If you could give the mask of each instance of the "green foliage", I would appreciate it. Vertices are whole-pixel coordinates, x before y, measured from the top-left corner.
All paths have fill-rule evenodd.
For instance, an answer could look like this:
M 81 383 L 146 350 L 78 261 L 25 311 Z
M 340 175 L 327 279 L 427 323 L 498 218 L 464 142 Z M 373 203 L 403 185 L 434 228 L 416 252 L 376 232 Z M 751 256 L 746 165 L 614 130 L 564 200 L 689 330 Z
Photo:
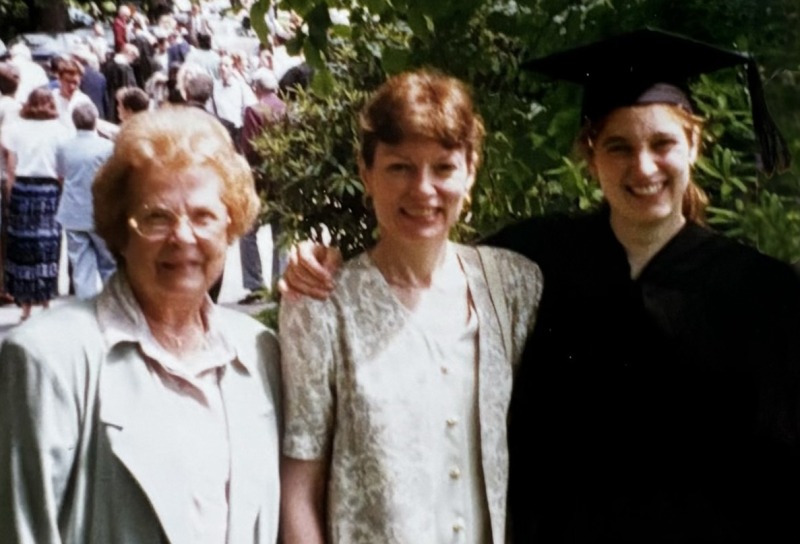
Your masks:
M 692 91 L 706 120 L 703 144 L 706 152 L 699 158 L 695 173 L 696 180 L 709 194 L 712 204 L 708 211 L 708 224 L 728 235 L 754 246 L 766 253 L 788 261 L 796 261 L 800 256 L 800 205 L 795 176 L 791 172 L 768 180 L 758 176 L 754 167 L 757 148 L 754 140 L 749 105 L 744 94 L 736 84 L 734 76 L 728 81 L 718 78 L 703 77 Z
M 0 39 L 8 41 L 19 33 L 28 30 L 27 20 L 29 15 L 28 5 L 22 0 L 0 0 L 0 21 L 3 21 L 0 25 Z
M 332 93 L 321 97 L 311 93 L 301 93 L 293 104 L 298 115 L 292 115 L 287 122 L 271 127 L 267 133 L 257 141 L 255 147 L 266 159 L 257 172 L 258 178 L 270 180 L 270 188 L 264 195 L 266 202 L 264 220 L 278 217 L 291 237 L 281 243 L 289 243 L 300 233 L 315 240 L 328 239 L 348 255 L 369 244 L 374 226 L 364 208 L 361 197 L 363 189 L 355 168 L 354 153 L 355 116 L 364 93 L 335 86 Z
M 795 29 L 800 21 L 800 8 L 795 0 L 688 0 L 678 3 L 666 0 L 367 0 L 354 5 L 344 0 L 281 0 L 281 7 L 295 9 L 307 21 L 307 32 L 298 34 L 292 47 L 303 50 L 317 72 L 312 90 L 293 103 L 293 123 L 272 131 L 261 143 L 266 172 L 277 187 L 269 196 L 267 212 L 277 214 L 286 224 L 289 238 L 322 238 L 327 226 L 333 241 L 350 254 L 371 242 L 375 224 L 364 213 L 354 155 L 356 134 L 355 115 L 365 96 L 388 75 L 419 66 L 433 67 L 470 82 L 488 131 L 482 165 L 473 193 L 470 212 L 453 236 L 463 240 L 474 239 L 524 217 L 557 211 L 576 211 L 594 206 L 602 199 L 598 188 L 572 153 L 572 142 L 578 127 L 579 90 L 568 85 L 548 82 L 520 68 L 525 60 L 605 36 L 649 25 L 757 53 L 764 70 L 765 92 L 796 157 L 800 151 L 800 111 L 796 107 L 796 85 L 800 71 L 800 43 Z M 736 70 L 702 78 L 695 89 L 700 112 L 708 118 L 703 142 L 705 151 L 694 177 L 712 198 L 708 223 L 727 234 L 759 247 L 762 251 L 791 261 L 800 258 L 800 211 L 796 169 L 768 181 L 758 174 L 748 101 Z M 350 26 L 332 26 L 327 7 L 350 8 Z
M 339 247 L 345 256 L 349 256 L 372 244 L 376 221 L 363 204 L 363 187 L 357 173 L 356 151 L 357 115 L 368 92 L 381 82 L 385 74 L 379 67 L 382 50 L 372 46 L 378 43 L 399 49 L 404 39 L 404 33 L 365 22 L 354 33 L 359 39 L 344 39 L 338 35 L 330 36 L 326 54 L 326 70 L 316 76 L 312 89 L 298 94 L 289 104 L 291 113 L 286 122 L 271 127 L 255 144 L 255 148 L 265 160 L 256 172 L 260 179 L 269 181 L 269 190 L 263 193 L 266 204 L 263 221 L 277 217 L 284 225 L 285 236 L 281 243 L 288 244 L 299 239 L 325 240 Z M 360 39 L 368 32 L 371 40 Z
M 95 18 L 101 18 L 108 13 L 108 5 L 110 4 L 111 13 L 116 12 L 116 4 L 110 0 L 100 3 L 94 0 L 0 0 L 0 39 L 10 41 L 21 33 L 34 32 L 60 32 L 70 29 L 66 7 L 71 6 L 80 8 Z

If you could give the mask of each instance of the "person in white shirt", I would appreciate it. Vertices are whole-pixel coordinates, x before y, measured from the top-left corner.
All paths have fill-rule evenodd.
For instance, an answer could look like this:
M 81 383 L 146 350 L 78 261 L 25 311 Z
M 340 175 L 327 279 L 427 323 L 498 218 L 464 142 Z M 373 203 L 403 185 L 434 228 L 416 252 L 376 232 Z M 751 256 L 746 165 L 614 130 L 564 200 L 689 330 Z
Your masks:
M 61 229 L 55 218 L 60 189 L 56 168 L 56 154 L 58 147 L 70 137 L 71 131 L 60 122 L 52 90 L 39 87 L 31 92 L 16 121 L 4 127 L 0 142 L 7 154 L 8 181 L 4 198 L 8 203 L 8 225 L 5 270 L 6 288 L 22 308 L 21 320 L 25 320 L 30 316 L 33 305 L 49 306 L 49 301 L 58 294 L 58 281 Z
M 72 119 L 72 113 L 75 107 L 81 103 L 92 103 L 90 97 L 81 91 L 79 89 L 83 72 L 83 66 L 75 58 L 63 58 L 58 61 L 57 66 L 57 76 L 59 87 L 54 96 L 56 105 L 60 121 L 74 133 L 75 129 Z
M 15 44 L 9 49 L 10 57 L 10 61 L 18 68 L 20 75 L 20 81 L 15 97 L 20 103 L 24 103 L 33 89 L 40 87 L 46 87 L 49 83 L 49 79 L 46 72 L 42 66 L 33 61 L 30 49 L 24 43 L 20 42 Z
M 244 109 L 249 106 L 255 105 L 258 101 L 253 91 L 242 78 L 238 76 L 233 66 L 233 62 L 230 56 L 223 56 L 220 62 L 219 69 L 220 79 L 215 81 L 211 104 L 211 111 L 216 115 L 231 122 L 237 130 L 241 129 L 243 122 Z

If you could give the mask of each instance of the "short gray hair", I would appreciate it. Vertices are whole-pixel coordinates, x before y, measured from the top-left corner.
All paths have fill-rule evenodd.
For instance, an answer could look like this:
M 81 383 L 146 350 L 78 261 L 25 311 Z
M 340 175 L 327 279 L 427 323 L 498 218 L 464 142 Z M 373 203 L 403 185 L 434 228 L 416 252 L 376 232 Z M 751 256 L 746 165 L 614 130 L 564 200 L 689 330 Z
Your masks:
M 80 102 L 74 109 L 71 116 L 74 125 L 77 130 L 91 130 L 95 129 L 97 119 L 99 115 L 97 107 L 91 102 Z
M 181 88 L 186 100 L 200 102 L 204 103 L 212 96 L 214 87 L 214 79 L 208 72 L 195 70 L 190 68 L 183 73 L 183 77 L 178 78 L 182 83 Z

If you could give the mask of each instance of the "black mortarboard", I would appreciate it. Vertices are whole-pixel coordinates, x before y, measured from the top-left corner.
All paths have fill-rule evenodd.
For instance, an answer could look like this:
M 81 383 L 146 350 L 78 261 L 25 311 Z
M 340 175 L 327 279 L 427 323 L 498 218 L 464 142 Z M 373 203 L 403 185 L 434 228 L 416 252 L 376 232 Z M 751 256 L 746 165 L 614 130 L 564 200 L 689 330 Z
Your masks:
M 757 64 L 749 54 L 727 50 L 681 36 L 654 29 L 647 28 L 526 62 L 522 68 L 584 86 L 582 113 L 582 119 L 596 120 L 618 107 L 637 104 L 658 103 L 677 104 L 691 111 L 688 82 L 691 78 L 725 68 L 746 64 L 754 128 L 761 148 L 763 168 L 768 175 L 789 168 L 790 156 L 786 143 L 774 123 L 767 109 Z

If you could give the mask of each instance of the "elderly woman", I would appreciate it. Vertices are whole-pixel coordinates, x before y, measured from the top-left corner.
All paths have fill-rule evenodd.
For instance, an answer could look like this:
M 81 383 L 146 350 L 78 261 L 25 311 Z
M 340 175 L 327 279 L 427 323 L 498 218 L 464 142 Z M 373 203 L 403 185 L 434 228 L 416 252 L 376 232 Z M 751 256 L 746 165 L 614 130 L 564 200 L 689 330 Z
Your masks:
M 248 316 L 213 305 L 205 292 L 221 273 L 228 245 L 249 228 L 260 206 L 245 159 L 236 154 L 224 128 L 209 115 L 189 108 L 141 113 L 130 120 L 119 134 L 113 155 L 98 173 L 94 187 L 96 229 L 118 261 L 118 272 L 95 300 L 69 303 L 37 316 L 11 332 L 0 349 L 0 518 L 4 542 L 275 543 L 279 501 L 278 474 L 278 347 L 274 335 Z
M 5 285 L 8 292 L 22 308 L 21 321 L 27 320 L 35 303 L 47 308 L 51 299 L 57 296 L 61 229 L 55 218 L 60 192 L 56 166 L 57 148 L 72 136 L 70 130 L 60 122 L 54 95 L 49 89 L 34 89 L 19 113 L 19 119 L 5 123 L 0 141 L 7 158 L 7 179 L 3 200 L 8 203 L 7 239 L 5 269 Z
M 488 250 L 486 254 L 447 241 L 450 230 L 458 220 L 477 172 L 484 129 L 465 86 L 456 79 L 420 70 L 395 76 L 380 87 L 360 117 L 360 173 L 381 229 L 377 245 L 344 265 L 331 298 L 324 302 L 305 298 L 281 303 L 281 334 L 286 405 L 286 435 L 283 443 L 282 520 L 284 543 L 313 543 L 504 542 L 507 459 L 505 415 L 511 392 L 512 362 L 519 359 L 524 339 L 533 324 L 541 286 L 538 266 L 508 251 Z M 492 265 L 504 275 L 484 275 Z

